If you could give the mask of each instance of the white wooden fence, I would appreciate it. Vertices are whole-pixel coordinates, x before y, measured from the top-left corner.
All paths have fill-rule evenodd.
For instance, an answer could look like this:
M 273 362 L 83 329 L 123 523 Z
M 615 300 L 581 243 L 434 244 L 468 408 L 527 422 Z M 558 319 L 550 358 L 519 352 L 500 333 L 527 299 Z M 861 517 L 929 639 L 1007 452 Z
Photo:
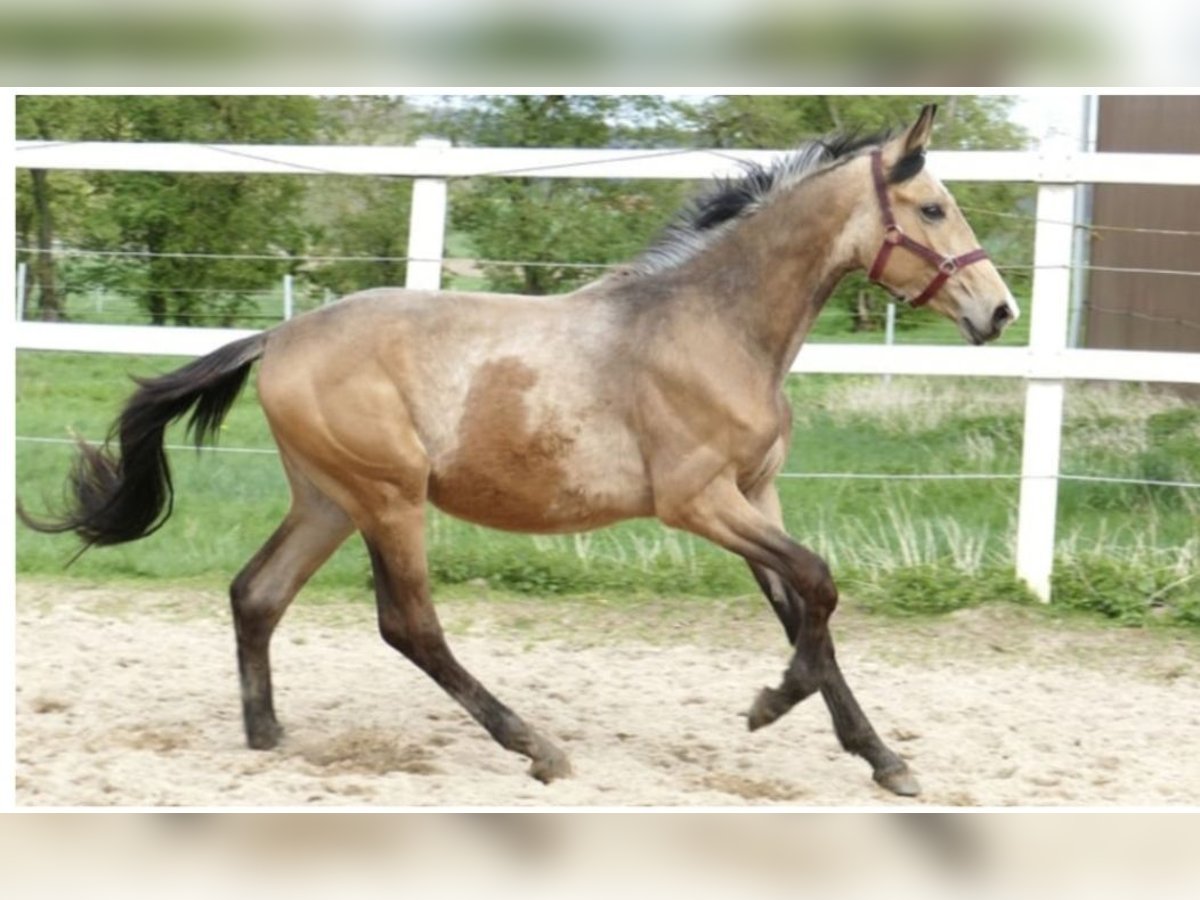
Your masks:
M 1034 182 L 1038 184 L 1030 340 L 1028 347 L 973 347 L 810 344 L 801 351 L 792 370 L 799 373 L 892 374 L 1010 377 L 1026 379 L 1026 399 L 1016 555 L 1016 571 L 1043 600 L 1049 600 L 1054 546 L 1065 379 L 1200 383 L 1200 354 L 1070 349 L 1067 344 L 1076 185 L 1090 183 L 1200 185 L 1200 155 L 1081 153 L 1063 141 L 1050 140 L 1038 152 L 931 152 L 929 167 L 946 181 Z M 775 152 L 453 148 L 443 141 L 422 141 L 415 147 L 257 146 L 16 142 L 18 167 L 54 169 L 297 174 L 366 174 L 414 177 L 407 283 L 412 287 L 439 287 L 446 215 L 448 178 L 503 175 L 548 178 L 702 179 L 738 173 L 740 161 L 770 162 Z M 16 322 L 16 346 L 24 349 L 200 355 L 249 332 L 241 330 L 39 323 Z

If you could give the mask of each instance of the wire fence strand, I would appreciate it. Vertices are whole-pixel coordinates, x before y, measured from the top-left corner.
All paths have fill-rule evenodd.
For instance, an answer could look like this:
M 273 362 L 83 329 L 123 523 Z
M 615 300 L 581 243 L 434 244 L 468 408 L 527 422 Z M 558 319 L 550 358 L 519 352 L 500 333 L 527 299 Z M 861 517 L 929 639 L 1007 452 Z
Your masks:
M 1084 306 L 1084 310 L 1114 316 L 1124 317 L 1161 324 L 1169 324 L 1187 328 L 1200 330 L 1200 321 L 1187 320 L 1174 317 L 1162 316 L 1131 310 L 1120 310 L 1088 304 Z
M 775 477 L 790 480 L 843 480 L 931 482 L 936 481 L 1003 481 L 1012 482 L 1031 479 L 1054 479 L 1062 481 L 1179 488 L 1184 489 L 1200 489 L 1200 482 L 1133 478 L 1117 476 L 1060 473 L 1056 475 L 1022 475 L 1018 473 L 897 473 L 880 472 L 781 472 Z M 80 439 L 95 445 L 103 442 L 86 438 L 74 439 L 18 435 L 16 442 L 55 445 L 76 445 Z M 275 448 L 250 448 L 215 445 L 201 449 L 221 453 L 278 456 Z M 167 450 L 199 450 L 193 445 L 165 444 Z
M 560 260 L 515 260 L 466 257 L 377 256 L 365 255 L 309 254 L 290 255 L 263 253 L 219 253 L 203 251 L 102 250 L 98 249 L 17 247 L 16 252 L 20 254 L 62 256 L 67 257 L 88 256 L 124 258 L 158 258 L 251 261 L 269 261 L 283 263 L 316 262 L 363 262 L 464 264 L 483 266 L 542 268 L 562 268 L 588 270 L 612 270 L 622 268 L 629 261 L 611 262 L 580 262 Z M 1200 277 L 1200 270 L 1165 269 L 1146 267 L 1122 267 L 1087 264 L 1039 264 L 1022 262 L 995 264 L 999 271 L 1033 271 L 1041 269 L 1070 269 L 1074 271 L 1094 271 L 1116 273 Z
M 1028 213 L 1018 213 L 959 203 L 959 209 L 970 213 L 1027 222 L 1031 224 L 1044 224 L 1066 226 L 1091 232 L 1138 233 L 1180 237 L 1200 237 L 1200 230 L 1176 229 L 1141 226 L 1128 226 L 1078 222 L 1041 217 Z
M 536 175 L 540 173 L 592 166 L 600 162 L 610 164 L 697 154 L 707 155 L 744 165 L 746 161 L 735 152 L 705 147 L 674 147 L 670 148 L 649 148 L 617 156 L 608 156 L 612 148 L 588 148 L 607 154 L 602 157 L 493 170 L 456 175 L 432 175 L 428 177 L 462 180 L 481 178 Z M 371 174 L 309 165 L 236 148 L 231 146 L 207 143 L 185 144 L 179 146 L 198 147 L 218 153 L 284 167 L 300 173 L 354 177 L 372 177 L 388 179 L 410 179 L 424 177 L 419 175 Z M 89 143 L 83 140 L 65 140 L 17 147 L 18 152 L 61 148 Z

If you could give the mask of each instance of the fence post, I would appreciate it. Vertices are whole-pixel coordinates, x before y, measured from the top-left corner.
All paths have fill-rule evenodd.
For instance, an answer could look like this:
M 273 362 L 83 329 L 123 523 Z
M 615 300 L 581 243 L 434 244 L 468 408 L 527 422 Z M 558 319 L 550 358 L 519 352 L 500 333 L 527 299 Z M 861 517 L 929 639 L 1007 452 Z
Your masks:
M 1068 329 L 1068 347 L 1078 349 L 1082 338 L 1085 303 L 1090 282 L 1087 269 L 1091 256 L 1091 235 L 1087 227 L 1076 227 L 1074 237 L 1073 264 L 1076 268 L 1071 290 L 1071 308 Z M 1088 153 L 1093 153 L 1097 151 L 1098 111 L 1099 95 L 1092 94 L 1081 98 L 1081 148 Z M 1090 183 L 1076 186 L 1075 213 L 1074 220 L 1077 225 L 1089 226 L 1093 217 L 1094 187 Z
M 416 178 L 413 185 L 407 255 L 406 288 L 433 290 L 440 290 L 447 204 L 447 184 L 444 178 Z M 416 141 L 416 147 L 436 152 L 450 147 L 450 141 L 426 138 Z
M 27 263 L 22 261 L 17 264 L 16 275 L 16 318 L 19 322 L 24 320 L 24 316 L 26 293 Z
M 293 317 L 294 311 L 293 275 L 289 273 L 283 276 L 283 315 L 285 320 L 289 320 Z
M 1049 602 L 1054 553 L 1065 382 L 1060 379 L 1033 378 L 1027 380 L 1016 552 L 1016 573 L 1043 602 Z M 1076 188 L 1068 183 L 1042 183 L 1037 198 L 1029 348 L 1032 362 L 1042 362 L 1061 355 L 1067 347 Z M 1073 147 L 1067 141 L 1051 141 L 1043 145 L 1064 182 L 1068 180 L 1067 166 Z

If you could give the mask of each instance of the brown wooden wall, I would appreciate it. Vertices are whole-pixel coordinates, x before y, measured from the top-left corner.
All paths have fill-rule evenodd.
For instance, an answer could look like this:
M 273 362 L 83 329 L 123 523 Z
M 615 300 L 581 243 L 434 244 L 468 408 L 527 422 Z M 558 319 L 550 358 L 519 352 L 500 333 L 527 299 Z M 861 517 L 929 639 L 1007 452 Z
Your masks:
M 1190 276 L 1092 271 L 1088 275 L 1084 346 L 1095 348 L 1200 351 L 1200 275 Z M 1097 225 L 1168 229 L 1198 232 L 1190 236 L 1094 231 L 1090 243 L 1091 266 L 1200 271 L 1200 187 L 1117 185 L 1095 185 L 1092 222 Z M 1098 106 L 1097 150 L 1101 151 L 1152 153 L 1200 153 L 1200 96 L 1101 96 Z

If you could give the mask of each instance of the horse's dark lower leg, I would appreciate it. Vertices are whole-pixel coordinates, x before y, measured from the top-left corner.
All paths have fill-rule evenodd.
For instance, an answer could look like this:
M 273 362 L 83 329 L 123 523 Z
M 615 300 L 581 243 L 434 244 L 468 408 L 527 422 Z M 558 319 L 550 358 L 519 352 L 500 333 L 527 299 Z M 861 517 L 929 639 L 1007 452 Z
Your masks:
M 782 625 L 789 644 L 794 647 L 799 637 L 804 605 L 794 591 L 790 591 L 777 574 L 766 568 L 750 562 L 749 567 L 762 592 L 771 605 Z
M 829 708 L 842 746 L 867 758 L 879 783 L 899 793 L 914 794 L 918 789 L 902 761 L 882 744 L 854 698 L 837 665 L 827 623 L 838 602 L 837 588 L 825 561 L 789 537 L 783 527 L 777 494 L 771 484 L 763 482 L 747 497 L 733 480 L 716 479 L 708 483 L 702 492 L 660 513 L 665 522 L 701 535 L 746 559 L 796 648 L 779 687 L 761 690 L 747 717 L 751 731 L 772 723 L 805 698 L 821 690 Z
M 815 625 L 813 616 L 795 588 L 787 585 L 785 592 L 788 602 L 780 616 L 794 649 L 793 654 L 779 688 L 763 688 L 757 696 L 748 715 L 748 727 L 753 731 L 770 724 L 788 712 L 795 705 L 820 690 L 825 676 L 823 655 L 819 646 L 828 639 L 827 630 L 824 635 Z M 778 614 L 781 609 L 774 599 L 768 597 Z
M 857 702 L 838 665 L 828 622 L 838 602 L 838 593 L 824 560 L 797 544 L 793 554 L 796 586 L 787 586 L 790 602 L 785 609 L 800 610 L 799 638 L 795 641 L 795 652 L 779 689 L 766 688 L 758 695 L 749 715 L 749 727 L 753 730 L 769 724 L 816 691 L 820 691 L 829 710 L 839 742 L 847 751 L 863 757 L 871 764 L 875 781 L 897 794 L 912 796 L 919 793 L 919 786 L 903 761 L 882 742 Z M 780 605 L 769 597 L 778 613 Z
M 830 712 L 839 742 L 846 751 L 861 756 L 871 764 L 875 781 L 894 793 L 905 796 L 916 796 L 920 791 L 919 784 L 902 759 L 885 745 L 878 736 L 847 685 L 834 657 L 830 641 L 830 657 L 826 664 L 825 677 L 821 687 L 822 695 Z
M 295 595 L 312 574 L 346 538 L 353 528 L 349 520 L 331 504 L 323 508 L 293 509 L 285 520 L 234 580 L 230 592 L 236 638 L 245 732 L 248 745 L 255 749 L 269 749 L 277 745 L 282 733 L 274 711 L 269 652 L 269 644 L 274 630 Z
M 396 542 L 367 537 L 367 545 L 372 564 L 378 606 L 380 631 L 385 641 L 423 670 L 478 721 L 500 745 L 532 760 L 530 775 L 545 783 L 571 773 L 569 760 L 559 748 L 542 737 L 480 684 L 453 656 L 447 644 L 430 599 L 422 547 L 401 547 Z M 419 529 L 411 537 L 413 543 L 421 544 Z

